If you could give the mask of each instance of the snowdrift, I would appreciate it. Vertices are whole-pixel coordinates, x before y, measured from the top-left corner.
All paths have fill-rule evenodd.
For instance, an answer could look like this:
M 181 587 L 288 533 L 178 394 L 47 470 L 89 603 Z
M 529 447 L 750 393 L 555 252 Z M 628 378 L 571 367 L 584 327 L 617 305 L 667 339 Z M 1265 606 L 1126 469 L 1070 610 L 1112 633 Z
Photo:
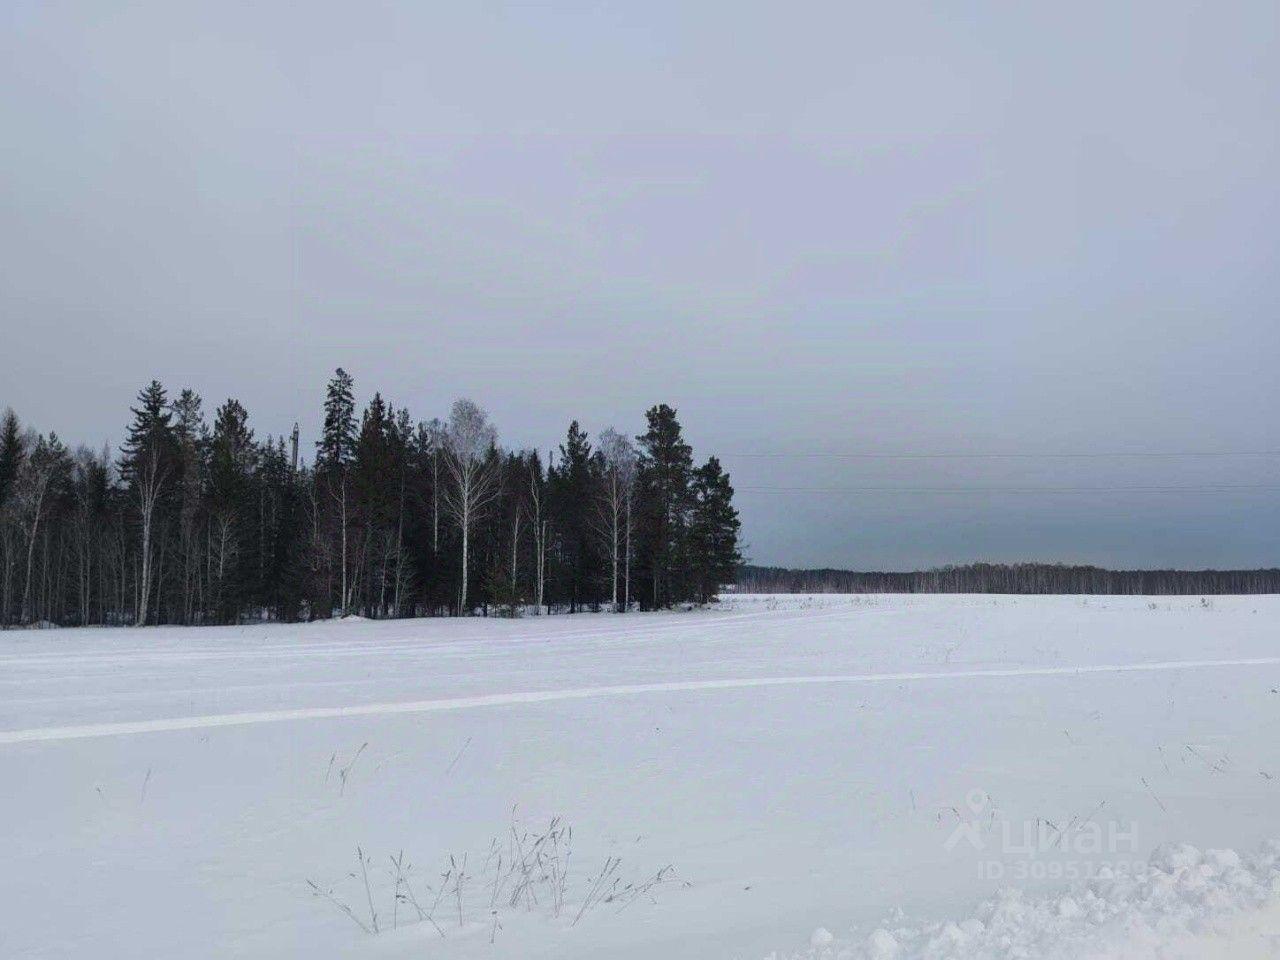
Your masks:
M 1280 843 L 1271 841 L 1252 857 L 1242 858 L 1233 850 L 1200 851 L 1189 845 L 1168 845 L 1157 849 L 1144 869 L 1131 876 L 1102 875 L 1061 895 L 1035 899 L 1011 887 L 981 905 L 974 916 L 962 921 L 916 923 L 897 913 L 872 930 L 840 941 L 822 927 L 814 932 L 809 950 L 791 955 L 796 960 L 1099 960 L 1255 958 L 1280 956 Z

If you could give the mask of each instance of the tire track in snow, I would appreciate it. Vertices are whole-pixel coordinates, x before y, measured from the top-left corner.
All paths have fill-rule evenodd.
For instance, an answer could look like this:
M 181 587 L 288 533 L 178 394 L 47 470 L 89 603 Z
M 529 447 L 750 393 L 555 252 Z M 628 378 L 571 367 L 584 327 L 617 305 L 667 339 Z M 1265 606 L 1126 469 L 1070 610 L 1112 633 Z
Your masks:
M 846 616 L 849 610 L 824 608 L 811 610 L 791 608 L 772 611 L 735 612 L 711 618 L 643 623 L 610 624 L 543 635 L 536 633 L 441 635 L 437 637 L 370 638 L 366 640 L 341 639 L 330 642 L 311 638 L 221 649 L 216 645 L 243 642 L 237 639 L 203 641 L 214 646 L 179 646 L 24 653 L 0 657 L 0 665 L 21 668 L 69 665 L 117 667 L 126 656 L 129 663 L 235 660 L 260 660 L 278 662 L 282 659 L 300 660 L 329 657 L 361 657 L 370 655 L 422 653 L 472 655 L 471 647 L 482 647 L 481 656 L 491 647 L 495 654 L 505 653 L 508 646 L 522 645 L 569 648 L 584 641 L 650 641 L 667 638 L 684 640 L 681 632 L 689 627 L 712 628 L 741 625 L 743 619 L 771 627 L 773 623 L 764 619 L 766 614 L 790 614 L 790 622 L 809 622 Z M 371 621 L 375 623 L 398 624 L 405 621 Z
M 942 680 L 1070 676 L 1093 674 L 1170 671 L 1225 667 L 1280 665 L 1280 657 L 1242 659 L 1167 661 L 1064 667 L 1016 668 L 944 671 L 715 679 L 587 687 L 334 707 L 308 708 L 169 718 L 138 721 L 0 731 L 0 745 L 22 743 L 81 739 L 315 719 L 331 719 L 441 712 L 495 706 L 504 706 L 646 694 L 828 684 L 887 683 Z

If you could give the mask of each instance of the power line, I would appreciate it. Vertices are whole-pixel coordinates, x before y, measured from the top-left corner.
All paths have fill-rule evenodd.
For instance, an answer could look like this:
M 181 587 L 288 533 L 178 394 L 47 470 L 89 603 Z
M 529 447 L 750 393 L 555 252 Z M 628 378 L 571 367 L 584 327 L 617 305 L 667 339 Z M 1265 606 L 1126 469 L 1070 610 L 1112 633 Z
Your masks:
M 820 452 L 740 452 L 723 454 L 721 458 L 756 459 L 940 460 L 952 459 L 957 460 L 1061 459 L 1122 459 L 1239 458 L 1280 458 L 1280 450 L 1243 450 L 1239 451 L 1132 452 L 1077 452 L 1043 453 L 1017 452 L 973 453 L 943 452 L 934 453 Z
M 1218 484 L 1214 485 L 1183 485 L 1169 486 L 1151 485 L 1059 486 L 961 486 L 927 487 L 871 486 L 836 487 L 739 486 L 734 491 L 741 493 L 774 494 L 828 494 L 851 493 L 986 495 L 991 494 L 1080 494 L 1103 493 L 1148 493 L 1167 494 L 1186 493 L 1195 494 L 1266 490 L 1280 491 L 1280 484 Z

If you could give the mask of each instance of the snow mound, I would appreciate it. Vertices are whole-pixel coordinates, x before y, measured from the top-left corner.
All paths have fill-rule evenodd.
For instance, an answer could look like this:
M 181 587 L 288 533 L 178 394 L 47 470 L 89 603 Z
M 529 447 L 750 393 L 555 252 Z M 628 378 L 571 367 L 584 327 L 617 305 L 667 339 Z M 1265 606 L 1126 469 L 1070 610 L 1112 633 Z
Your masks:
M 854 931 L 847 939 L 813 936 L 809 949 L 792 955 L 792 960 L 1096 960 L 1206 960 L 1280 957 L 1280 842 L 1271 841 L 1252 857 L 1243 858 L 1230 849 L 1201 851 L 1185 843 L 1158 847 L 1143 870 L 1122 876 L 1104 871 L 1088 882 L 1056 896 L 1032 898 L 1017 890 L 1002 890 L 966 920 L 923 923 L 896 913 L 869 932 Z

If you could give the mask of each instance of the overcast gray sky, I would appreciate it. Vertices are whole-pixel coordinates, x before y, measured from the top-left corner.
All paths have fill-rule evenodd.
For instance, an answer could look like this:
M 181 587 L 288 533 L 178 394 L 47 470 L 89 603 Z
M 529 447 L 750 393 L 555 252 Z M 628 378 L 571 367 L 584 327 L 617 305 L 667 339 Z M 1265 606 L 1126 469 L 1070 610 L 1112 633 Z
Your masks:
M 868 460 L 746 458 L 749 453 L 1176 453 L 1280 450 L 1280 155 L 1280 4 L 1258 3 L 885 4 L 599 3 L 65 3 L 10 0 L 0 8 L 0 171 L 0 405 L 73 441 L 119 440 L 133 393 L 150 377 L 199 390 L 210 409 L 230 394 L 245 402 L 260 436 L 299 422 L 313 440 L 326 377 L 339 364 L 355 375 L 362 401 L 376 388 L 425 419 L 466 393 L 488 408 L 507 444 L 550 446 L 575 416 L 593 433 L 610 423 L 636 433 L 648 404 L 673 403 L 698 454 L 720 452 L 736 483 L 750 554 L 757 562 L 896 568 L 972 559 L 1058 558 L 1121 565 L 1274 565 L 1280 562 L 1280 457 Z

